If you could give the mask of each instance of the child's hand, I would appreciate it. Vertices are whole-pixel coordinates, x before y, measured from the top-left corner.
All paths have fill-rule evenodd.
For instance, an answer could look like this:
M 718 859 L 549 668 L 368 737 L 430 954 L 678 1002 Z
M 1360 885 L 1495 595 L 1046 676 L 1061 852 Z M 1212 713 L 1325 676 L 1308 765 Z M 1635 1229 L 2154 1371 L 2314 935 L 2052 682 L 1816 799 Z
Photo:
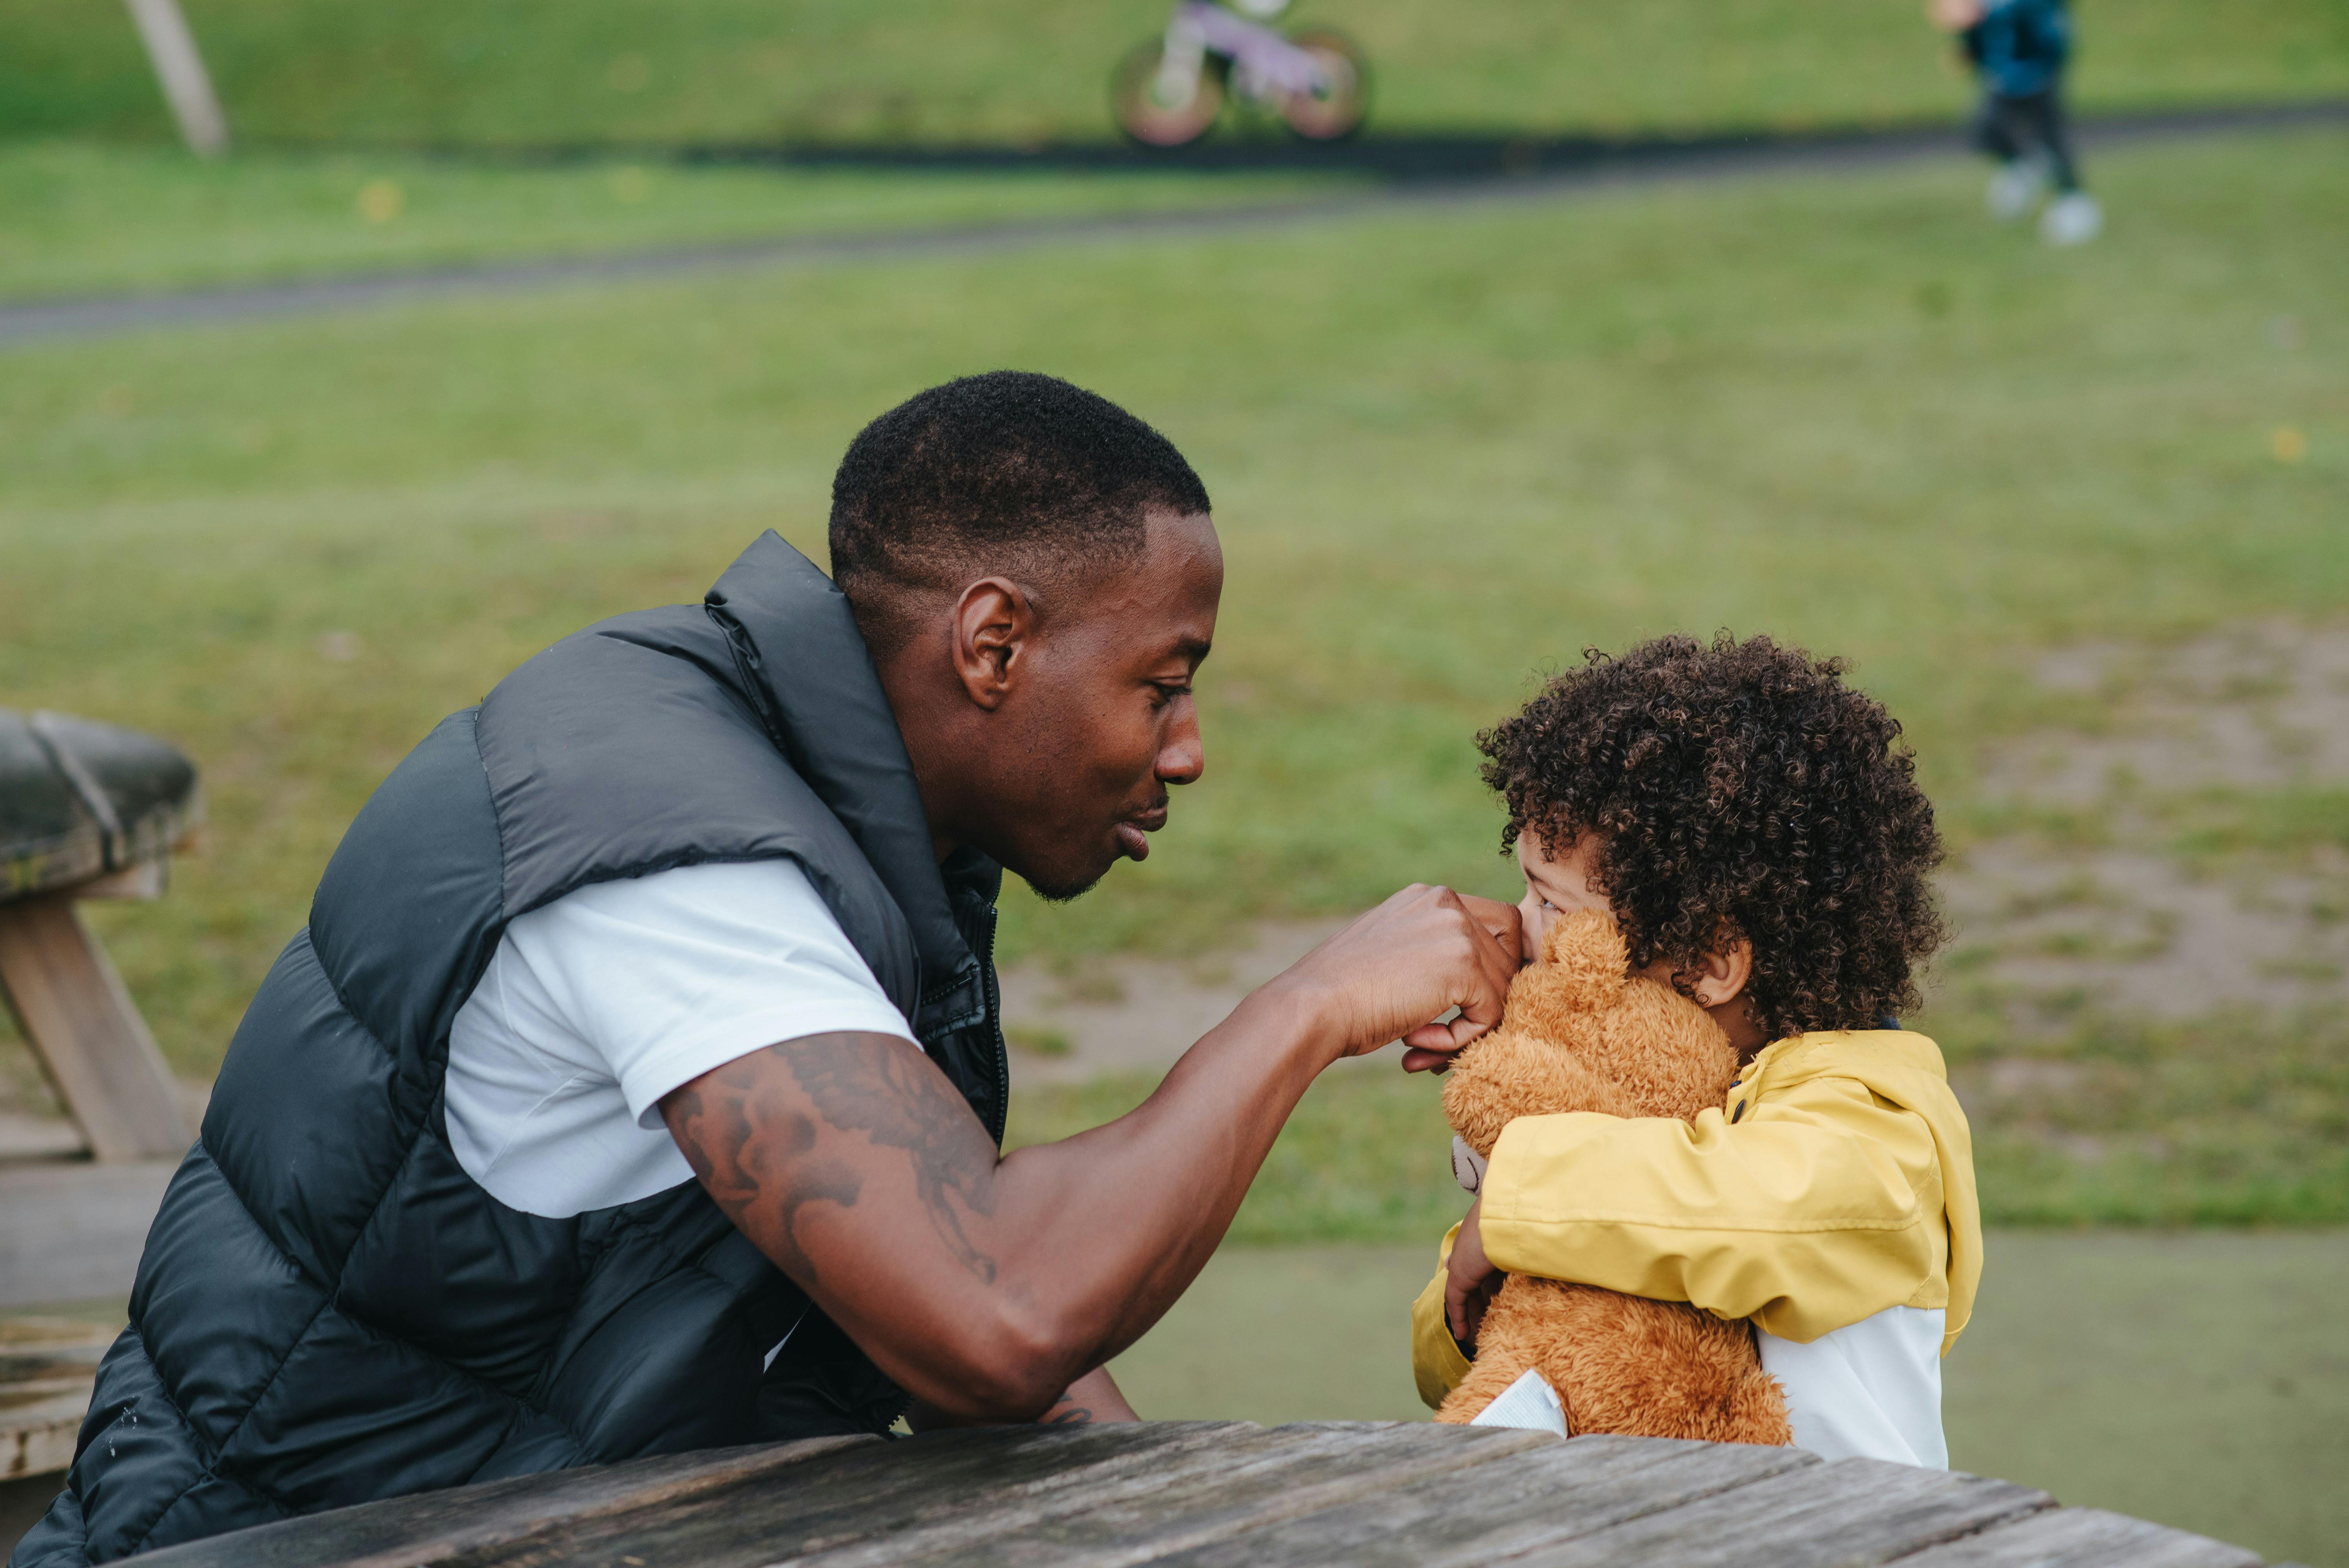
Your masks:
M 1488 1261 L 1482 1244 L 1479 1221 L 1481 1198 L 1469 1210 L 1455 1238 L 1447 1264 L 1445 1306 L 1449 1329 L 1456 1342 L 1472 1351 L 1482 1317 L 1506 1277 Z

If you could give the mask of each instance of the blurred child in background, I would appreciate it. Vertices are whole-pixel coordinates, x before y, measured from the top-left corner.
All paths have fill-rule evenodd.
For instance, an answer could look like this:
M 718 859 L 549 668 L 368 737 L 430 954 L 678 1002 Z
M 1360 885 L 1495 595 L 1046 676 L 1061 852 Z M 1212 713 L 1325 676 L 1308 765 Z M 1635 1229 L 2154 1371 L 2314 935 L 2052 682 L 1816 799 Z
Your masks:
M 2026 214 L 2051 185 L 2054 193 L 2041 217 L 2041 234 L 2052 245 L 2085 243 L 2101 231 L 2102 214 L 2096 201 L 2082 190 L 2061 98 L 2063 77 L 2071 50 L 2071 25 L 2064 0 L 1929 0 L 1933 23 L 1957 37 L 1984 89 L 1972 129 L 1973 144 L 2000 162 L 1987 192 L 1991 211 L 2004 220 Z

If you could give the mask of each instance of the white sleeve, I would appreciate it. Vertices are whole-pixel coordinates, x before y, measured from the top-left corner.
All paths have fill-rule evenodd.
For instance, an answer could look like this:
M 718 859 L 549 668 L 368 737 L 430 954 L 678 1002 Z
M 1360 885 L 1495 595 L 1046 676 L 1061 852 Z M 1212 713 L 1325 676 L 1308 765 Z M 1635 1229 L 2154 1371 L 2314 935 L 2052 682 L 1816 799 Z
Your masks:
M 706 1072 L 772 1044 L 818 1034 L 851 1031 L 914 1037 L 801 868 L 792 861 L 696 865 L 584 888 L 509 923 L 506 941 L 529 971 L 533 991 L 559 1026 L 591 1049 L 616 1081 L 639 1127 L 658 1129 L 660 1098 Z

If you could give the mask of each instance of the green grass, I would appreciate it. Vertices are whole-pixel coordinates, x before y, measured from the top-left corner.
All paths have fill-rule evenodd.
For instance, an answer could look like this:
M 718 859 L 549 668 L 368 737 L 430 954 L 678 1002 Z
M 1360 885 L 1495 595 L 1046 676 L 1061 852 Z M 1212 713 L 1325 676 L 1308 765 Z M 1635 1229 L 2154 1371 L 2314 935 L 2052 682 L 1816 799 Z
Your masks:
M 925 175 L 677 165 L 610 157 L 536 167 L 388 154 L 261 152 L 211 165 L 164 147 L 36 139 L 0 146 L 0 299 L 86 294 L 719 242 L 1004 222 L 1231 205 L 1345 188 L 1347 181 L 1327 177 L 1033 173 Z
M 855 428 L 897 398 L 948 375 L 1004 364 L 1048 367 L 1129 402 L 1186 448 L 1216 497 L 1231 569 L 1217 649 L 1201 687 L 1209 764 L 1152 856 L 1069 912 L 1009 900 L 1008 954 L 1198 947 L 1247 919 L 1352 910 L 1413 878 L 1506 890 L 1470 740 L 1574 650 L 1671 628 L 1762 629 L 1842 654 L 1909 724 L 1929 783 L 1964 831 L 1976 750 L 2051 711 L 2021 674 L 2047 645 L 2086 635 L 2157 640 L 2237 616 L 2338 616 L 2349 602 L 2338 521 L 2349 508 L 2349 136 L 2309 131 L 2129 152 L 2096 166 L 2114 229 L 2092 250 L 2056 253 L 1977 217 L 1978 175 L 1950 166 L 1491 206 L 1391 210 L 1249 236 L 1157 237 L 539 294 L 16 349 L 0 385 L 0 688 L 9 704 L 100 715 L 176 738 L 208 771 L 213 841 L 162 903 L 92 911 L 174 1063 L 207 1074 L 358 803 L 428 726 L 553 638 L 617 609 L 696 596 L 761 527 L 816 548 L 832 465 Z M 2183 1188 L 2128 1176 L 2129 1217 L 2338 1214 L 2343 1096 L 2337 1033 L 2264 1046 Z M 1427 1222 L 1424 1114 L 1352 1083 L 1328 1149 L 1298 1148 L 1291 1198 L 1251 1207 L 1248 1235 L 1389 1235 Z M 2098 1146 L 2122 1171 L 2198 1106 L 2220 1048 L 2137 1038 L 2157 1066 Z M 1341 1159 L 1346 1127 L 1392 1127 L 1401 1163 L 1371 1181 Z M 2033 1217 L 2119 1213 L 2089 1182 Z M 1993 1212 L 2061 1188 L 2044 1173 L 1994 1191 Z M 2305 461 L 2278 463 L 2268 435 L 2287 422 L 2308 432 Z M 1990 1050 L 1952 1014 L 1952 1053 Z M 2291 349 L 2269 327 L 2279 314 L 2303 324 Z
M 2252 1547 L 2271 1561 L 2349 1568 L 2349 1492 L 2338 1481 L 2349 1463 L 2349 1360 L 2338 1336 L 2340 1282 L 2349 1271 L 2349 1232 L 2292 1233 L 1992 1233 L 1976 1317 L 1944 1364 L 1944 1420 L 1955 1468 L 2049 1489 L 2063 1503 L 2111 1509 Z M 1411 1383 L 1407 1334 L 1409 1305 L 1433 1269 L 1433 1247 L 1226 1248 L 1156 1328 L 1113 1366 L 1137 1408 L 1151 1418 L 1413 1419 L 1424 1417 Z
M 626 145 L 787 139 L 1028 140 L 1109 136 L 1102 92 L 1112 61 L 1164 23 L 1163 0 L 1044 0 L 976 7 L 924 0 L 514 0 L 492 6 L 445 0 L 361 7 L 314 0 L 191 0 L 187 8 L 236 130 L 254 142 L 475 146 Z M 1435 9 L 1409 0 L 1310 0 L 1298 14 L 1356 34 L 1375 61 L 1379 129 L 1644 129 L 1879 120 L 1949 114 L 1966 92 L 1913 5 L 1877 0 L 1655 0 L 1602 7 L 1495 0 Z M 2349 18 L 2333 0 L 2084 1 L 2078 98 L 2094 107 L 2301 97 L 2349 91 Z M 95 134 L 163 139 L 170 129 L 127 17 L 112 0 L 0 0 L 0 134 Z

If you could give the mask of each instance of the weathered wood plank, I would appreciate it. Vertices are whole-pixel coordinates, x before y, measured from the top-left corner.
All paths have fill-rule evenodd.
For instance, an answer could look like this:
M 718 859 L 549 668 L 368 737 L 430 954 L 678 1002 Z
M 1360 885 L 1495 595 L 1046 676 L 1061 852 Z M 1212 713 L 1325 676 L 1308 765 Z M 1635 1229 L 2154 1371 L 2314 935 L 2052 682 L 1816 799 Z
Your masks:
M 1795 1450 L 1411 1425 L 1327 1423 L 1265 1429 L 1245 1423 L 1162 1423 L 1077 1429 L 1017 1428 L 937 1434 L 891 1445 L 861 1437 L 688 1455 L 510 1480 L 348 1509 L 152 1553 L 145 1568 L 920 1568 L 948 1563 L 981 1568 L 1254 1568 L 1512 1565 L 1640 1568 L 2257 1568 L 2252 1553 L 2095 1510 L 2054 1510 L 2046 1495 L 2007 1483 L 1858 1460 L 1826 1464 Z
M 0 1480 L 18 1480 L 63 1470 L 70 1464 L 92 1394 L 96 1369 L 115 1336 L 97 1325 L 57 1318 L 0 1318 Z
M 1071 1429 L 1026 1427 L 947 1433 L 891 1444 L 873 1444 L 819 1457 L 790 1474 L 665 1504 L 655 1511 L 566 1520 L 513 1540 L 439 1561 L 450 1568 L 535 1568 L 553 1563 L 605 1564 L 616 1568 L 691 1563 L 697 1568 L 752 1568 L 794 1554 L 892 1532 L 1033 1484 L 1074 1488 L 1144 1465 L 1162 1467 L 1195 1452 L 1208 1460 L 1265 1439 L 1263 1429 L 1247 1423 L 1161 1423 Z M 366 1568 L 412 1568 L 408 1563 L 369 1563 Z
M 2012 1483 L 1868 1460 L 1844 1460 L 1805 1469 L 1532 1552 L 1513 1561 L 1528 1568 L 1644 1568 L 1661 1562 L 1690 1568 L 1866 1568 L 2053 1506 L 2048 1494 Z
M 25 1383 L 0 1389 L 0 1480 L 9 1480 L 63 1471 L 70 1465 L 92 1394 L 93 1381 L 84 1378 Z
M 1315 1565 L 1459 1565 L 1463 1568 L 1490 1563 L 1820 1463 L 1815 1456 L 1793 1449 L 1591 1435 L 1549 1444 L 1462 1472 L 1410 1477 L 1390 1490 L 1209 1545 L 1151 1560 L 1170 1568 L 1244 1568 L 1259 1563 L 1309 1568 Z
M 2246 1549 L 2132 1518 L 2091 1509 L 2065 1508 L 2044 1511 L 1898 1560 L 1898 1568 L 2262 1568 L 2261 1556 Z
M 53 893 L 0 904 L 0 990 L 12 1005 L 21 1028 L 100 1161 L 131 1161 L 183 1154 L 191 1141 L 173 1083 L 150 1032 L 110 962 L 75 911 L 69 893 Z
M 849 1448 L 884 1448 L 877 1438 L 848 1437 L 698 1452 L 531 1476 L 368 1503 L 247 1530 L 144 1553 L 141 1568 L 322 1568 L 329 1563 L 395 1568 L 449 1563 L 584 1519 L 620 1520 L 669 1507 L 698 1496 L 764 1483 L 782 1471 Z
M 1397 1429 L 1382 1426 L 1263 1429 L 1171 1423 L 1053 1433 L 1030 1428 L 941 1434 L 892 1446 L 885 1453 L 845 1456 L 772 1495 L 669 1511 L 645 1528 L 568 1532 L 523 1562 L 502 1560 L 494 1568 L 525 1568 L 557 1561 L 571 1568 L 636 1568 L 631 1557 L 653 1563 L 691 1563 L 698 1568 L 748 1568 L 825 1555 L 854 1562 L 861 1546 L 893 1564 L 939 1551 L 959 1562 L 966 1540 L 997 1533 L 988 1528 L 962 1529 L 969 1519 L 992 1519 L 1017 1534 L 1040 1519 L 1141 1505 L 1177 1513 L 1187 1504 L 1241 1497 L 1260 1504 L 1296 1485 L 1304 1466 L 1321 1465 L 1314 1479 L 1359 1468 Z
M 11 1385 L 63 1377 L 93 1378 L 98 1367 L 117 1336 L 116 1332 L 98 1324 L 49 1316 L 0 1317 L 0 1393 Z
M 1030 1486 L 1016 1495 L 987 1495 L 919 1530 L 900 1531 L 851 1546 L 777 1560 L 837 1568 L 936 1564 L 1037 1568 L 1081 1563 L 1092 1568 L 1159 1561 L 1166 1554 L 1327 1509 L 1361 1501 L 1416 1480 L 1506 1461 L 1529 1449 L 1562 1446 L 1548 1434 L 1380 1423 L 1299 1423 L 1185 1458 L 1181 1463 L 1148 1465 L 1114 1480 L 1086 1476 L 1079 1485 Z

